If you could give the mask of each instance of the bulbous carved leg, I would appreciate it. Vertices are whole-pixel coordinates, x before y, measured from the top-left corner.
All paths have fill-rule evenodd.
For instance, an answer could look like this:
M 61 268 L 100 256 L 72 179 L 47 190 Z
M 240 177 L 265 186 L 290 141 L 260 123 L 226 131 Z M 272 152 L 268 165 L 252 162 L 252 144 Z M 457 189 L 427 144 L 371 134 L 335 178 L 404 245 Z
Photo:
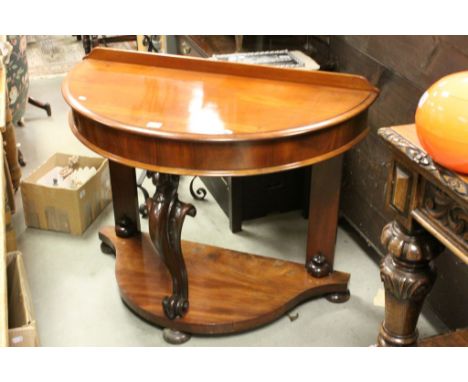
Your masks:
M 180 202 L 178 198 L 177 190 L 180 176 L 160 173 L 155 173 L 152 176 L 156 190 L 153 198 L 148 199 L 149 223 L 149 233 L 153 244 L 157 253 L 161 256 L 171 275 L 173 287 L 172 295 L 165 297 L 162 303 L 164 311 L 167 317 L 172 320 L 178 317 L 183 317 L 188 310 L 189 305 L 188 294 L 188 279 L 184 260 L 181 247 L 181 236 L 182 226 L 186 215 L 195 216 L 196 210 L 193 205 Z
M 436 274 L 431 261 L 443 248 L 434 238 L 421 229 L 410 232 L 406 232 L 397 222 L 393 222 L 384 227 L 381 238 L 382 244 L 387 248 L 388 253 L 381 263 L 380 272 L 385 289 L 385 319 L 381 326 L 378 341 L 378 346 L 411 346 L 416 344 L 418 336 L 416 326 L 425 298 L 431 289 L 435 280 Z

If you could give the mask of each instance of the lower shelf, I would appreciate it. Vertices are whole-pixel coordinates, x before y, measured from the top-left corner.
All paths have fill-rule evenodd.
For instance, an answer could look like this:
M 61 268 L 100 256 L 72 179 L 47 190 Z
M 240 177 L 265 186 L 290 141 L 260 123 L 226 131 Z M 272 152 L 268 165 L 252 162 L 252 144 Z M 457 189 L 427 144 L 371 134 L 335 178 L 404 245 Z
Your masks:
M 161 303 L 164 297 L 170 295 L 172 290 L 171 278 L 161 258 L 155 253 L 148 234 L 139 234 L 131 238 L 120 238 L 115 235 L 114 227 L 105 227 L 100 232 L 100 239 L 116 251 L 116 276 L 122 299 L 136 314 L 156 325 L 194 334 L 217 334 L 241 332 L 271 322 L 301 302 L 314 297 L 336 292 L 346 292 L 350 275 L 346 273 L 334 272 L 325 278 L 314 278 L 307 273 L 304 265 L 220 248 L 186 241 L 181 242 L 189 280 L 189 311 L 184 317 L 170 321 L 165 317 Z

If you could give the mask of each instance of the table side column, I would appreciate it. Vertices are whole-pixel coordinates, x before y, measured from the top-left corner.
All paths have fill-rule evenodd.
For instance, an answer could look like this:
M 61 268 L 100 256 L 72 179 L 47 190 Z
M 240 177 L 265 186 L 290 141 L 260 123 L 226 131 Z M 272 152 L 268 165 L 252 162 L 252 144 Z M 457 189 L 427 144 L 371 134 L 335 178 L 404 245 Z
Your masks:
M 307 240 L 307 244 L 306 267 L 311 275 L 315 277 L 323 277 L 328 275 L 333 269 L 334 255 L 336 239 L 340 193 L 342 166 L 342 155 L 330 159 L 313 165 L 311 169 L 311 181 L 309 205 L 309 216 Z
M 109 165 L 112 193 L 116 234 L 120 237 L 130 237 L 140 232 L 139 208 L 136 179 L 135 168 L 129 167 L 113 161 L 109 160 Z
M 339 209 L 342 169 L 343 155 L 340 155 L 316 164 L 311 167 L 311 175 L 309 209 L 309 215 L 306 260 L 306 270 L 314 277 L 321 278 L 329 275 L 333 270 Z M 340 303 L 348 301 L 350 297 L 349 290 L 342 292 L 338 292 L 326 295 L 327 300 L 334 303 Z

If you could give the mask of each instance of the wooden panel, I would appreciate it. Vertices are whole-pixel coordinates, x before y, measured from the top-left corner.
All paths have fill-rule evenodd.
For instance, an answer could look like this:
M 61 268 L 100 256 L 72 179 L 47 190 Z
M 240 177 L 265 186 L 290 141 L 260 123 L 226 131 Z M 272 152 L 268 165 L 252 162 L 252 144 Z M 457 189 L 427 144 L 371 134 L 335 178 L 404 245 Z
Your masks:
M 348 43 L 363 53 L 371 57 L 375 58 L 378 63 L 390 71 L 397 74 L 413 83 L 427 84 L 428 80 L 427 72 L 427 66 L 437 48 L 436 37 L 432 36 L 353 36 L 350 38 L 345 38 Z
M 397 165 L 394 169 L 393 181 L 394 180 L 392 193 L 391 196 L 391 203 L 393 207 L 394 207 L 402 213 L 406 213 L 408 206 L 408 195 L 410 191 L 411 187 L 411 174 L 409 173 L 401 167 Z
M 380 96 L 374 106 L 369 112 L 369 125 L 373 131 L 382 126 L 389 126 L 414 122 L 414 115 L 416 110 L 417 104 L 425 89 L 415 85 L 407 80 L 399 76 L 386 70 L 381 78 L 378 85 L 381 90 Z
M 438 38 L 441 42 L 450 46 L 454 48 L 465 55 L 466 56 L 468 56 L 468 35 L 461 35 L 457 36 L 452 35 L 448 36 L 438 36 Z
M 340 206 L 341 212 L 367 241 L 371 242 L 383 252 L 380 242 L 380 234 L 384 225 L 390 220 L 391 214 L 385 208 L 385 195 L 387 175 L 390 164 L 390 154 L 385 148 L 385 144 L 373 134 L 369 134 L 367 138 L 354 149 L 346 152 L 343 171 L 343 181 Z M 368 171 L 362 174 L 362 169 Z
M 346 40 L 338 37 L 332 37 L 330 43 L 330 53 L 336 61 L 340 72 L 364 75 L 372 84 L 377 85 L 383 73 L 386 69 L 370 58 L 346 43 Z
M 367 139 L 353 149 L 346 153 L 344 165 L 341 208 L 343 214 L 365 239 L 369 241 L 383 253 L 383 249 L 380 243 L 380 234 L 383 227 L 391 218 L 390 213 L 385 210 L 385 185 L 390 163 L 390 154 L 384 144 L 377 136 L 376 132 L 378 127 L 392 125 L 412 121 L 417 102 L 423 91 L 412 83 L 387 68 L 376 59 L 364 53 L 349 43 L 350 38 L 354 39 L 352 44 L 357 44 L 357 39 L 363 47 L 368 43 L 369 36 L 342 37 L 336 36 L 331 38 L 330 49 L 338 64 L 338 70 L 348 73 L 364 75 L 381 90 L 379 97 L 369 110 L 368 121 L 370 132 Z
M 457 49 L 447 44 L 439 44 L 437 49 L 434 54 L 431 61 L 428 65 L 427 70 L 427 80 L 425 84 L 427 87 L 442 77 L 451 73 L 459 71 L 467 70 L 468 64 L 468 53 L 464 53 Z M 466 51 L 466 44 L 464 48 Z

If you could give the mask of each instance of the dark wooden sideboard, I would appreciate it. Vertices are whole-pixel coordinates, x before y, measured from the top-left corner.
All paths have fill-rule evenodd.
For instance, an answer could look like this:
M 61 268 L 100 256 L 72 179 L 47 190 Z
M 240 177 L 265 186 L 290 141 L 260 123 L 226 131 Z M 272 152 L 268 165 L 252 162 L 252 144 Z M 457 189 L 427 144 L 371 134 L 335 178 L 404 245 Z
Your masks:
M 416 344 L 418 337 L 416 326 L 425 298 L 429 294 L 436 279 L 436 272 L 433 260 L 447 247 L 461 262 L 460 266 L 465 268 L 468 263 L 468 176 L 457 174 L 435 163 L 422 147 L 418 139 L 414 125 L 402 125 L 389 128 L 381 128 L 378 133 L 391 151 L 392 159 L 386 186 L 386 206 L 395 219 L 384 227 L 381 236 L 382 245 L 386 248 L 387 254 L 380 266 L 381 276 L 385 289 L 385 318 L 378 337 L 378 343 L 382 346 L 410 346 Z M 466 300 L 461 299 L 455 302 L 457 309 L 466 310 Z

